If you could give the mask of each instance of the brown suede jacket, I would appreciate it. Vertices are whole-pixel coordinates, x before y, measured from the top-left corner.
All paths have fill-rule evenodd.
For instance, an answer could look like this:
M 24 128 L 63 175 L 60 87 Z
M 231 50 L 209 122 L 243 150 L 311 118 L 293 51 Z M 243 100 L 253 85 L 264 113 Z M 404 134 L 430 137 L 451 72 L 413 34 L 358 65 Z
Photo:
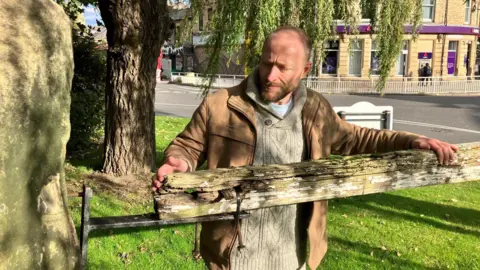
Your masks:
M 241 84 L 229 89 L 223 89 L 206 97 L 193 115 L 192 119 L 183 132 L 178 135 L 165 151 L 165 157 L 175 157 L 187 161 L 190 170 L 194 170 L 207 160 L 208 169 L 223 168 L 251 165 L 254 159 L 256 138 L 254 107 L 253 103 L 245 94 L 247 78 Z M 307 99 L 302 111 L 303 132 L 307 147 L 308 159 L 318 159 L 327 157 L 331 154 L 348 155 L 366 153 L 375 153 L 399 150 L 410 149 L 412 141 L 420 137 L 416 134 L 364 128 L 351 124 L 339 118 L 329 103 L 322 95 L 311 90 L 307 90 Z M 207 265 L 211 269 L 230 269 L 230 255 L 237 237 L 237 231 L 231 221 L 220 221 L 203 223 L 200 239 L 200 252 Z M 327 201 L 318 201 L 299 205 L 303 209 L 310 247 L 308 264 L 313 270 L 319 265 L 327 250 L 326 223 Z

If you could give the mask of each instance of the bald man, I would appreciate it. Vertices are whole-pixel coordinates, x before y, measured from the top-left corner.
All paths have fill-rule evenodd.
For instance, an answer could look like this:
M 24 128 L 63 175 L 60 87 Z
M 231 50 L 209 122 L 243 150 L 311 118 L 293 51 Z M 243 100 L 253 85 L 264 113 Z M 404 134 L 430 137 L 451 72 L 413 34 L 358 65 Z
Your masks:
M 160 188 L 165 175 L 171 173 L 193 171 L 206 161 L 209 169 L 237 166 L 291 163 L 328 157 L 331 153 L 345 155 L 383 152 L 416 148 L 435 150 L 441 163 L 448 163 L 453 160 L 456 147 L 447 143 L 410 133 L 362 128 L 341 120 L 323 96 L 307 88 L 301 81 L 310 71 L 312 64 L 309 60 L 312 47 L 311 41 L 301 29 L 293 27 L 281 27 L 270 34 L 265 41 L 259 65 L 240 85 L 219 91 L 206 97 L 196 111 L 184 131 L 177 136 L 165 151 L 165 160 L 152 184 L 153 191 Z M 327 250 L 326 225 L 327 201 L 258 209 L 250 212 L 250 217 L 242 221 L 240 227 L 229 220 L 203 223 L 200 239 L 200 252 L 209 269 L 243 269 L 247 270 L 266 269 L 305 269 L 307 263 L 313 270 L 319 265 Z M 309 255 L 307 255 L 307 241 L 309 245 Z

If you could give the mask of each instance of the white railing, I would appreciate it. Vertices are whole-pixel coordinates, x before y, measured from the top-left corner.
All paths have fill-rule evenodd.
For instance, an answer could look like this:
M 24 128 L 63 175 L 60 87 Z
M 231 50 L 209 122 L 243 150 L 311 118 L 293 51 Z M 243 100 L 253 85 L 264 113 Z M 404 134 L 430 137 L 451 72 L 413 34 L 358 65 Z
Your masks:
M 465 94 L 480 93 L 480 76 L 472 77 L 448 77 L 412 78 L 408 77 L 400 78 L 392 78 L 387 81 L 384 91 L 385 94 Z M 343 94 L 347 93 L 356 94 L 377 94 L 375 87 L 377 78 L 365 79 L 359 79 L 335 77 L 309 77 L 303 80 L 307 87 L 321 93 Z M 200 86 L 206 83 L 206 78 L 197 73 L 172 73 L 171 78 L 171 82 Z M 218 88 L 231 87 L 239 84 L 246 76 L 242 75 L 231 75 L 217 74 L 213 83 L 213 88 Z
M 403 79 L 393 78 L 388 80 L 383 91 L 386 94 L 465 94 L 480 93 L 480 77 L 450 77 L 446 78 L 434 77 L 428 78 L 401 78 Z M 376 79 L 364 80 L 354 80 L 341 78 L 329 79 L 308 77 L 305 81 L 307 87 L 322 93 L 343 93 L 374 94 L 378 93 L 375 89 Z
M 174 83 L 189 84 L 187 85 L 201 86 L 207 84 L 207 78 L 201 74 L 197 73 L 172 73 L 170 81 Z M 217 74 L 213 83 L 211 87 L 218 88 L 222 88 L 231 87 L 240 84 L 241 81 L 245 79 L 246 75 L 235 75 Z

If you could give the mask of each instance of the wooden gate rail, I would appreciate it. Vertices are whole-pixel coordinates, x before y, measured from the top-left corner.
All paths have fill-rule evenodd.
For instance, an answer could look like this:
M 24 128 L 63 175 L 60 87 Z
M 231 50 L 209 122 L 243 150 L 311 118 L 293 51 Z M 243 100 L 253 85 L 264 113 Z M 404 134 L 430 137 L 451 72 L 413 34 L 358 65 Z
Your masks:
M 460 144 L 456 160 L 452 165 L 444 166 L 438 165 L 437 158 L 433 151 L 417 150 L 400 151 L 381 154 L 352 156 L 345 157 L 335 156 L 325 159 L 281 165 L 251 166 L 186 173 L 178 173 L 167 175 L 163 188 L 155 197 L 156 212 L 161 220 L 169 220 L 235 212 L 238 206 L 234 194 L 239 191 L 242 197 L 241 210 L 250 210 L 267 207 L 376 193 L 424 186 L 480 180 L 480 142 Z

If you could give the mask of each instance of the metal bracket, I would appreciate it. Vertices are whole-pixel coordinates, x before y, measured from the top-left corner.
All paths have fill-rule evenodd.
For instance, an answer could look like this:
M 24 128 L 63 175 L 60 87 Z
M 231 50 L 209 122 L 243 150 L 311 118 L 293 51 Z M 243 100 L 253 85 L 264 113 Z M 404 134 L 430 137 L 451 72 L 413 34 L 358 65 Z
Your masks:
M 171 225 L 194 223 L 217 221 L 234 220 L 237 216 L 241 219 L 247 218 L 250 215 L 246 212 L 230 214 L 225 214 L 188 218 L 173 220 L 160 220 L 157 213 L 151 213 L 140 215 L 101 217 L 90 218 L 90 201 L 93 195 L 92 190 L 84 184 L 82 195 L 82 209 L 80 242 L 81 246 L 80 260 L 79 265 L 80 269 L 85 269 L 87 260 L 88 242 L 89 232 L 96 230 L 100 230 L 124 228 L 149 227 L 159 227 Z

